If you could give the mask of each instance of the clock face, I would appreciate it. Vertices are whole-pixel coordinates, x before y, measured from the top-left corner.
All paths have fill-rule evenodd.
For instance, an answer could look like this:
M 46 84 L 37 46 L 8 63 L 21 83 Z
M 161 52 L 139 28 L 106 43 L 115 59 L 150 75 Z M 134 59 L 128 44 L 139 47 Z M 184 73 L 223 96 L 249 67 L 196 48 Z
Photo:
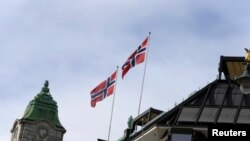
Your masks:
M 45 128 L 41 127 L 43 128 L 39 128 L 38 131 L 38 135 L 42 138 L 46 137 L 48 134 L 48 132 Z

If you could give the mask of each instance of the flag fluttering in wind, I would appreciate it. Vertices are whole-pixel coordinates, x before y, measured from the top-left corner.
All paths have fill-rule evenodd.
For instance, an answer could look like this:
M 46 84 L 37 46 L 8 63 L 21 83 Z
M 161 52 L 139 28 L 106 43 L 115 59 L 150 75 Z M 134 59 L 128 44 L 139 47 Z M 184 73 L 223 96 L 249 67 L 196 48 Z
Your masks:
M 107 97 L 113 94 L 114 92 L 116 80 L 117 75 L 117 71 L 116 71 L 106 80 L 105 80 L 102 82 L 97 86 L 90 92 L 91 98 L 91 106 L 94 107 L 95 107 L 97 102 L 101 101 Z
M 127 61 L 123 64 L 122 69 L 122 79 L 125 76 L 130 69 L 130 68 L 134 67 L 134 66 L 144 62 L 146 56 L 146 52 L 148 44 L 148 38 L 150 37 L 147 37 L 137 49 L 138 50 L 136 50 L 128 57 Z

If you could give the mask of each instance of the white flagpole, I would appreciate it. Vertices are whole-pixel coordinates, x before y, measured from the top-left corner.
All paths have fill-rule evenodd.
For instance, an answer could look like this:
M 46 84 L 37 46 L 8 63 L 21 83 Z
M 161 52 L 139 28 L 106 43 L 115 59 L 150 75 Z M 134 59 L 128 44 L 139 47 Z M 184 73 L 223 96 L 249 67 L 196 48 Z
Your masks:
M 138 116 L 140 114 L 140 110 L 142 101 L 143 90 L 144 86 L 145 75 L 146 73 L 147 61 L 149 48 L 150 38 L 151 32 L 149 32 L 148 41 L 147 50 L 146 54 L 144 70 L 142 83 L 141 90 L 140 98 L 138 112 Z
M 115 82 L 114 94 L 112 104 L 111 114 L 110 119 L 109 129 L 108 136 L 108 141 L 109 141 L 110 137 L 111 129 L 112 121 L 113 113 L 115 98 L 116 92 L 117 78 L 118 74 L 118 70 L 119 66 L 117 66 L 117 68 L 116 73 L 117 71 Z

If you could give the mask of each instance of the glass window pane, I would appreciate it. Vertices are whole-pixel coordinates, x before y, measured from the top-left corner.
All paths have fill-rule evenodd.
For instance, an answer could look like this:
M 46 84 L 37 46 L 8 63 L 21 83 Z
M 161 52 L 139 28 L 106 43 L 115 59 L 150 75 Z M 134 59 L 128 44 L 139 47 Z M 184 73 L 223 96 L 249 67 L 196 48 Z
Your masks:
M 215 105 L 222 105 L 223 100 L 224 96 L 224 94 L 217 94 L 215 101 Z
M 239 106 L 242 100 L 243 95 L 241 94 L 228 94 L 226 97 L 224 104 L 226 106 Z
M 202 122 L 214 122 L 215 120 L 216 114 L 217 116 L 218 108 L 204 108 L 201 114 L 199 121 Z
M 210 95 L 207 100 L 205 105 L 221 105 L 223 101 L 224 95 L 226 94 L 210 94 Z
M 192 108 L 184 107 L 182 110 L 178 119 L 178 121 L 186 121 L 184 122 L 196 121 L 198 113 L 200 108 Z
M 189 105 L 192 105 L 197 106 L 202 105 L 202 104 L 204 100 L 205 96 L 203 96 L 203 95 L 193 100 Z
M 191 141 L 192 137 L 192 135 L 190 134 L 174 134 L 176 133 L 172 134 L 172 141 Z
M 220 111 L 220 115 L 218 121 L 218 122 L 225 123 L 233 123 L 234 121 L 235 116 L 237 111 L 237 108 L 223 108 L 221 112 Z
M 243 96 L 242 94 L 235 94 L 233 105 L 234 106 L 239 106 L 241 103 Z
M 249 124 L 250 122 L 250 109 L 241 109 L 238 117 L 237 123 L 242 123 Z

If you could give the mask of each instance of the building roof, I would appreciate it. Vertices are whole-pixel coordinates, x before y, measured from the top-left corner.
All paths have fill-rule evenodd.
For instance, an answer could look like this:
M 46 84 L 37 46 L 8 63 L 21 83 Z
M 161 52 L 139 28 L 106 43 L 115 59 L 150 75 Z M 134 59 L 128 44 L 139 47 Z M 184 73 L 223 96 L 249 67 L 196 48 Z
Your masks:
M 173 127 L 177 127 L 184 128 L 192 126 L 195 131 L 198 127 L 200 132 L 203 128 L 209 125 L 220 124 L 232 125 L 241 124 L 245 124 L 250 125 L 250 95 L 246 95 L 241 92 L 239 86 L 235 82 L 235 77 L 238 77 L 244 70 L 244 57 L 228 57 L 222 56 L 220 61 L 219 72 L 220 77 L 214 81 L 204 87 L 192 95 L 181 103 L 177 105 L 172 109 L 168 111 L 164 112 L 160 114 L 143 125 L 141 130 L 136 131 L 136 123 L 134 123 L 133 128 L 128 130 L 130 130 L 129 134 L 125 135 L 125 141 L 138 140 L 143 136 L 145 136 L 145 138 L 154 137 L 149 134 L 158 135 L 159 138 L 163 137 L 168 131 L 168 128 Z M 222 72 L 226 79 L 221 79 Z
M 43 88 L 42 88 L 41 92 L 37 94 L 33 100 L 29 103 L 22 118 L 22 119 L 36 121 L 41 120 L 45 120 L 49 122 L 55 126 L 60 128 L 64 128 L 61 124 L 58 117 L 58 107 L 56 102 L 51 95 L 48 87 L 50 82 L 46 81 Z

